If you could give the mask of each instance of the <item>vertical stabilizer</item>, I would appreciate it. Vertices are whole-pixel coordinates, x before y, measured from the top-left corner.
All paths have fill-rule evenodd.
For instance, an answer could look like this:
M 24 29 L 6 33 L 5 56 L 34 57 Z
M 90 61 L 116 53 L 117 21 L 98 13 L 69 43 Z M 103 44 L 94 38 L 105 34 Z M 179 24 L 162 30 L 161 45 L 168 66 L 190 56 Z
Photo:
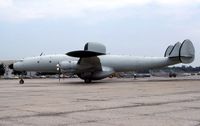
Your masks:
M 169 45 L 171 46 L 168 46 L 167 50 L 165 51 L 165 55 L 163 56 L 168 57 L 169 57 L 169 56 L 172 51 L 174 46 L 173 45 Z
M 190 63 L 194 61 L 195 57 L 195 49 L 191 41 L 187 39 L 188 40 L 184 40 L 181 46 L 180 50 L 179 54 L 180 52 L 180 59 L 182 63 Z
M 172 57 L 170 58 L 175 57 L 179 57 L 179 53 L 181 45 L 180 41 L 179 43 L 178 41 L 174 46 L 172 50 L 169 55 L 169 57 Z
M 187 39 L 182 42 L 183 43 L 178 42 L 173 46 L 170 45 L 167 49 L 165 53 L 165 57 L 173 58 L 174 59 L 178 60 L 182 63 L 190 63 L 194 61 L 195 57 L 195 49 L 191 41 Z

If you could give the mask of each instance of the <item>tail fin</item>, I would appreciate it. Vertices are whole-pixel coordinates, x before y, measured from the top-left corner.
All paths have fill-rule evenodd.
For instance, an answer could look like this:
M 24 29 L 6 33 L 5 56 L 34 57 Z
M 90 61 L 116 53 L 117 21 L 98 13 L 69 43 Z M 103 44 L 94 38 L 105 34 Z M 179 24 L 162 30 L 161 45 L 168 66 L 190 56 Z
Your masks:
M 183 43 L 178 42 L 173 46 L 171 45 L 168 47 L 165 53 L 165 57 L 167 57 L 179 60 L 182 63 L 190 63 L 194 61 L 195 57 L 195 50 L 193 45 L 191 41 L 187 39 L 182 42 Z

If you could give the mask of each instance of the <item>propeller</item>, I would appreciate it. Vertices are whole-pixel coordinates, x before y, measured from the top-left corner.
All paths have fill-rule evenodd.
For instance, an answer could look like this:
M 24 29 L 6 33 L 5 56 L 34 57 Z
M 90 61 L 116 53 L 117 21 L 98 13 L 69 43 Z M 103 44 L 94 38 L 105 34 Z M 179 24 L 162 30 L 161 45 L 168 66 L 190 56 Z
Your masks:
M 60 83 L 61 74 L 61 70 L 59 62 L 56 66 L 57 68 L 59 81 Z

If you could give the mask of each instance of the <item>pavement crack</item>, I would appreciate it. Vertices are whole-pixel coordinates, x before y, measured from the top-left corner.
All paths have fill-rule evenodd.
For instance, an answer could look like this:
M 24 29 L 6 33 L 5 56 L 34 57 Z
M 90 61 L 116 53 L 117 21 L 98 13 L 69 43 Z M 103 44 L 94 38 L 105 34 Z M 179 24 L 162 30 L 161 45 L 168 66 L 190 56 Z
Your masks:
M 75 103 L 76 102 L 84 102 L 97 101 L 108 101 L 110 99 L 76 99 Z

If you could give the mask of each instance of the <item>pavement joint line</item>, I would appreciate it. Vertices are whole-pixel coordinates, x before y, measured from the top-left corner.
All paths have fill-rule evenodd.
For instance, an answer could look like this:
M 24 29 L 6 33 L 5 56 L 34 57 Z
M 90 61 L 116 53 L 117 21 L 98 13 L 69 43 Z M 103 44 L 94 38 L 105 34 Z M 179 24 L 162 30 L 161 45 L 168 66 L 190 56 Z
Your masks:
M 151 106 L 156 106 L 168 104 L 175 103 L 191 102 L 194 101 L 200 101 L 200 99 L 192 99 L 188 100 L 184 100 L 176 101 L 167 102 L 151 103 L 136 103 L 133 105 L 119 106 L 115 107 L 101 108 L 94 109 L 82 110 L 73 111 L 61 112 L 56 112 L 42 113 L 29 115 L 17 116 L 13 116 L 1 117 L 0 120 L 4 119 L 15 118 L 25 118 L 39 116 L 41 117 L 46 116 L 54 116 L 65 115 L 77 113 L 86 112 L 99 111 L 110 110 L 119 109 L 134 108 L 140 107 Z

